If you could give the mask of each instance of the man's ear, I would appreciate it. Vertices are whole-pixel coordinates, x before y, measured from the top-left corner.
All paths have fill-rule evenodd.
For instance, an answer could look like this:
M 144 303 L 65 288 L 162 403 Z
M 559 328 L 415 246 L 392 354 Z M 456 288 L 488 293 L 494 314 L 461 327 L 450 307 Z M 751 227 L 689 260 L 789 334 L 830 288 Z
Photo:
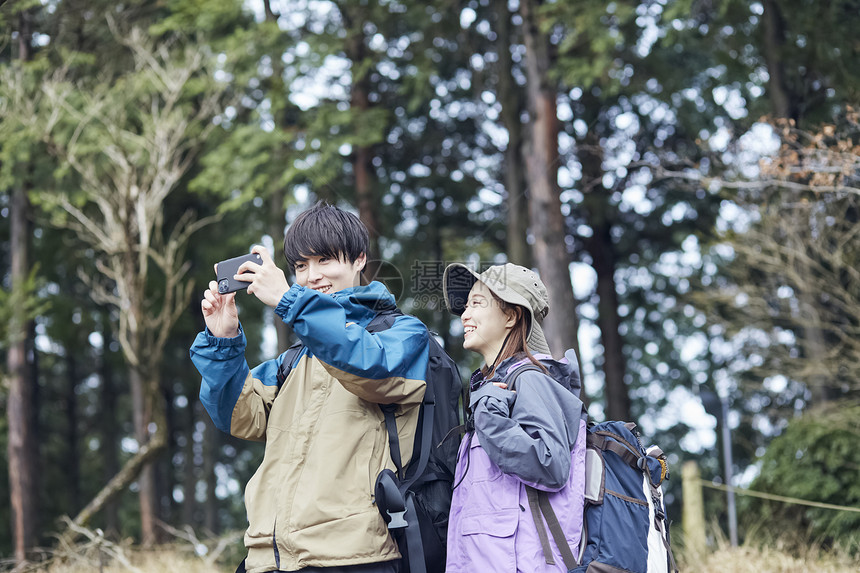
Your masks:
M 353 263 L 353 266 L 356 272 L 362 272 L 367 264 L 367 257 L 366 253 L 361 253 L 356 259 Z

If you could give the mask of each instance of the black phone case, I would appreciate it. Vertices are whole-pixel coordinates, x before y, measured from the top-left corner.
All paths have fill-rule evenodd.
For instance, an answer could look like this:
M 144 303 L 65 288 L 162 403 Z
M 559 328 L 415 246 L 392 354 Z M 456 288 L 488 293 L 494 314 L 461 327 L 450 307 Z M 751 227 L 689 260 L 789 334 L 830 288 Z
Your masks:
M 247 261 L 251 261 L 257 264 L 262 264 L 262 257 L 256 253 L 249 254 L 225 260 L 217 263 L 217 270 L 216 277 L 219 294 L 226 294 L 247 288 L 248 283 L 235 280 L 233 277 L 237 274 L 238 269 L 241 264 Z

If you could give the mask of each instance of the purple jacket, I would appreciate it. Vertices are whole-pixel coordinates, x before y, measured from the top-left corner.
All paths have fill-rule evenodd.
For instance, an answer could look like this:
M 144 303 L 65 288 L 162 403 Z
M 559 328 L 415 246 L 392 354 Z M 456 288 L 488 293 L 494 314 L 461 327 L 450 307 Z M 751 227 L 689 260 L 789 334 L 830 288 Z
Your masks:
M 585 421 L 582 416 L 582 403 L 579 399 L 579 376 L 574 354 L 570 350 L 564 359 L 559 361 L 540 356 L 552 377 L 536 371 L 523 371 L 516 380 L 515 392 L 500 389 L 489 382 L 471 393 L 470 407 L 474 415 L 475 431 L 467 434 L 460 446 L 448 532 L 446 573 L 507 572 L 539 573 L 568 571 L 548 529 L 547 533 L 554 556 L 554 566 L 546 563 L 527 497 L 526 485 L 549 492 L 549 498 L 570 546 L 577 553 L 583 524 L 585 448 Z M 490 382 L 505 381 L 508 373 L 521 363 L 510 360 L 501 364 Z

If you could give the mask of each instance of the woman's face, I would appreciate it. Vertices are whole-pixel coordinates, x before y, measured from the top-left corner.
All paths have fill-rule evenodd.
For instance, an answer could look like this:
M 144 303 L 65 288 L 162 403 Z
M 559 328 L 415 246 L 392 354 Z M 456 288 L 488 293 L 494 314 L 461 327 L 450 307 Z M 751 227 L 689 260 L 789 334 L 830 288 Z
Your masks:
M 464 327 L 464 348 L 483 355 L 487 364 L 491 364 L 500 350 L 508 333 L 514 325 L 515 318 L 504 313 L 498 301 L 484 283 L 479 281 L 474 284 L 469 294 L 461 320 Z

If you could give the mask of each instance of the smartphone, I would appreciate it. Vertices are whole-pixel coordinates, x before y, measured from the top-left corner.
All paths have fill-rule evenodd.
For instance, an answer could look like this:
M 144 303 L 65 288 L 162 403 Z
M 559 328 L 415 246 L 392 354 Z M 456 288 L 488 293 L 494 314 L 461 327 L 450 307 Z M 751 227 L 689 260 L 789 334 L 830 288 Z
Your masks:
M 237 291 L 248 287 L 248 283 L 235 280 L 234 275 L 238 274 L 238 269 L 245 261 L 251 261 L 257 264 L 262 264 L 262 257 L 256 253 L 249 254 L 225 260 L 217 263 L 216 268 L 217 285 L 219 294 L 225 294 Z

